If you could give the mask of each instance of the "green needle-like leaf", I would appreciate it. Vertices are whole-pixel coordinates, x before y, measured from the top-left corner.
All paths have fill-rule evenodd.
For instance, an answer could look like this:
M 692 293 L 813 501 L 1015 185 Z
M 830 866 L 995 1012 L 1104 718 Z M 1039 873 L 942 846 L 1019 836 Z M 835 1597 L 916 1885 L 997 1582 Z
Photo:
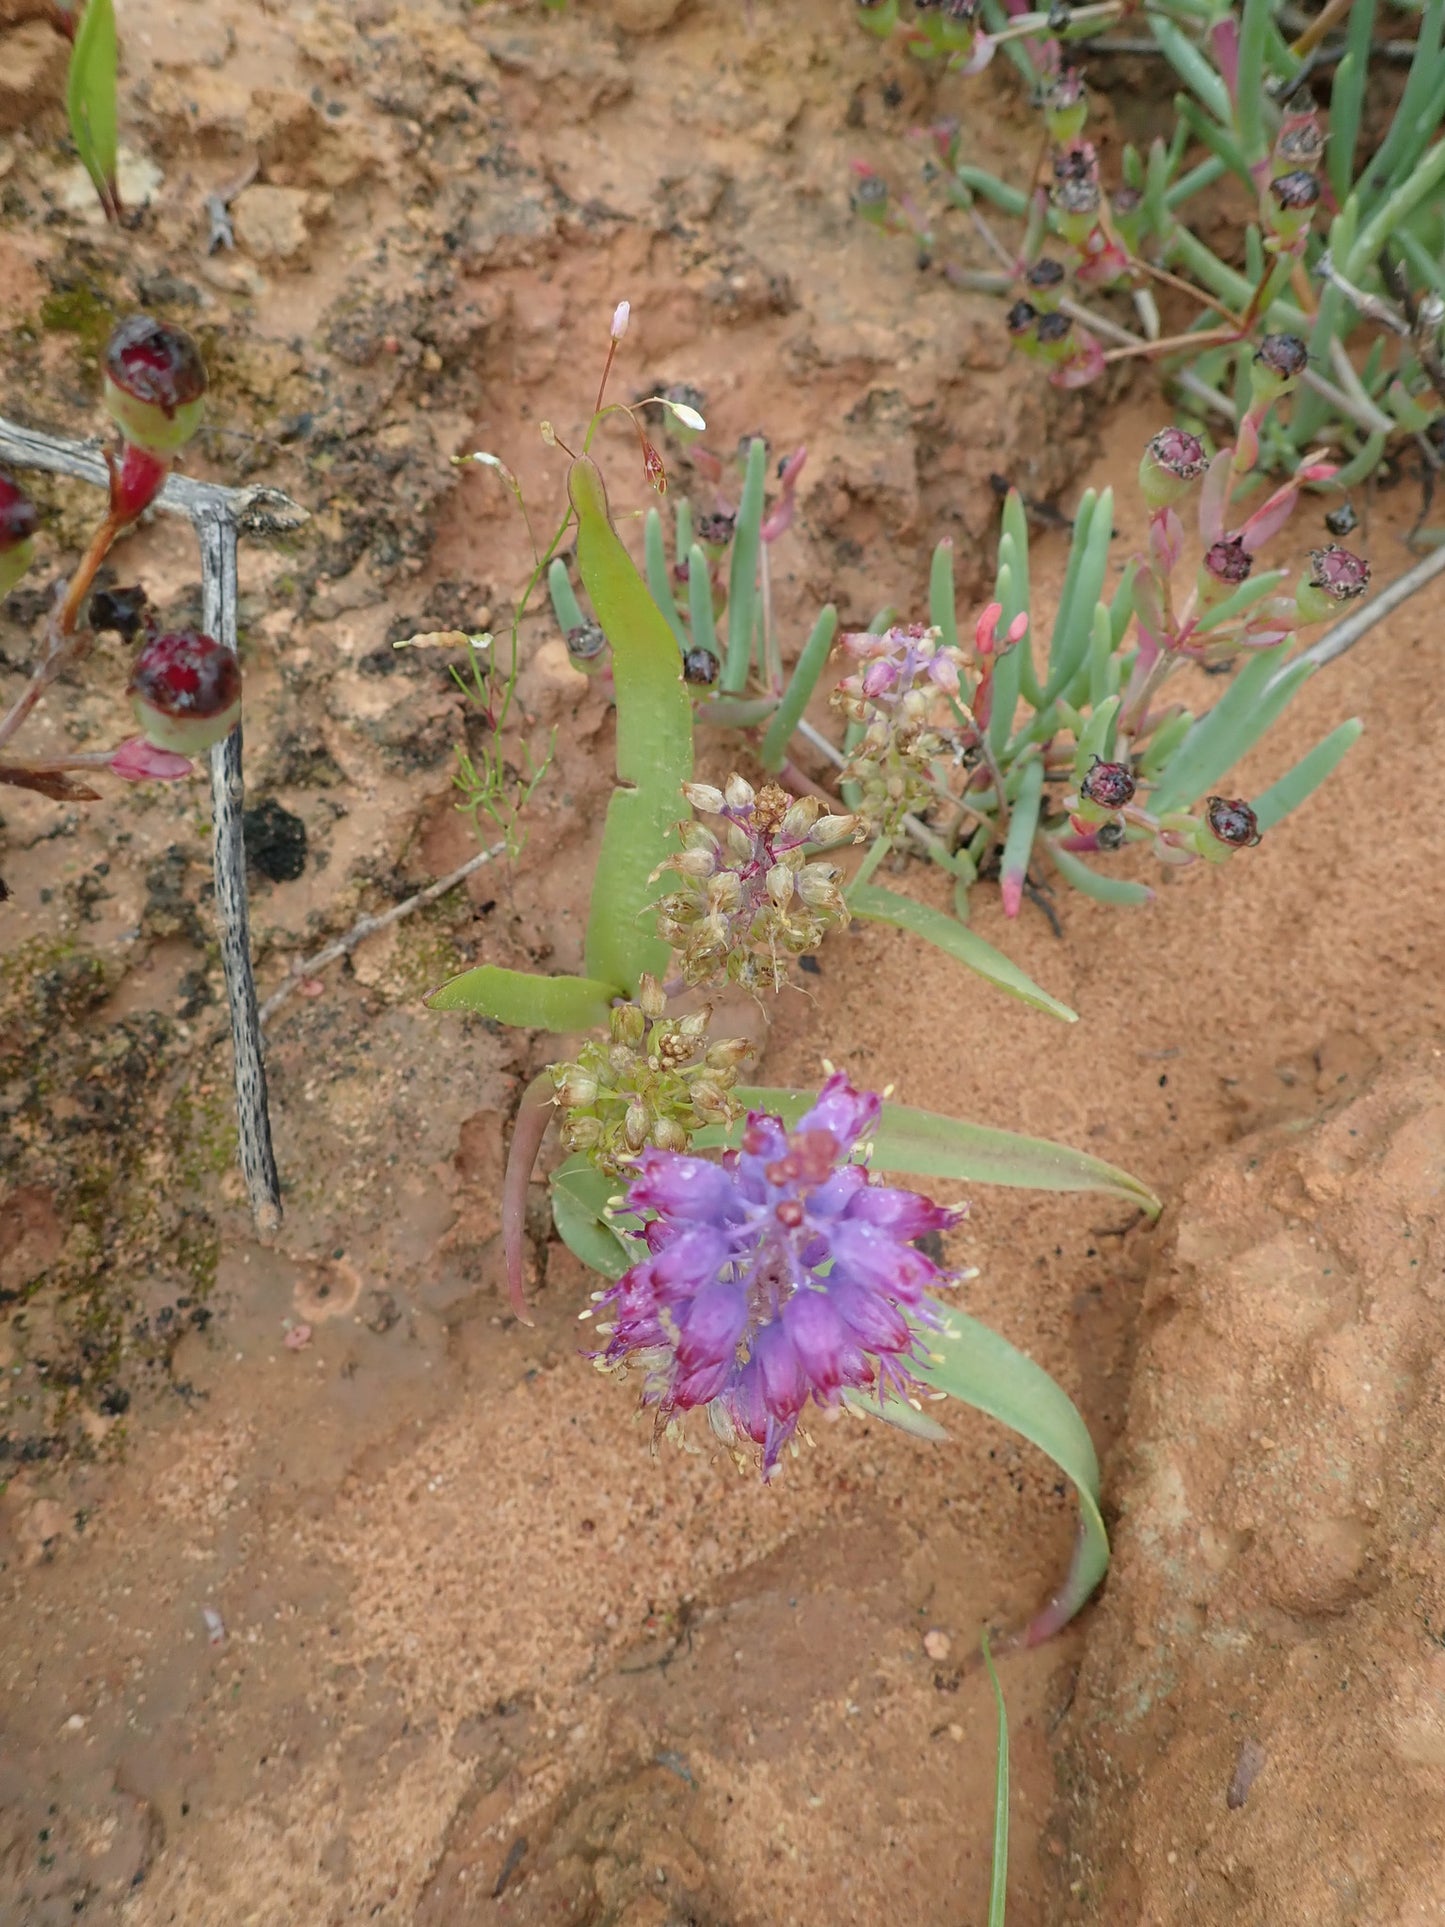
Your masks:
M 613 1000 L 620 994 L 616 986 L 597 980 L 565 976 L 549 977 L 487 965 L 458 974 L 425 998 L 429 1009 L 473 1011 L 509 1026 L 563 1033 L 592 1029 L 607 1024 Z
M 1227 123 L 1233 117 L 1228 92 L 1223 80 L 1196 43 L 1168 19 L 1154 13 L 1148 23 L 1161 52 L 1216 120 Z
M 108 219 L 115 220 L 120 212 L 117 184 L 118 137 L 117 114 L 117 36 L 112 0 L 86 0 L 71 53 L 67 83 L 67 111 L 71 133 L 79 156 L 91 180 Z
M 820 614 L 804 646 L 787 688 L 779 702 L 762 744 L 761 759 L 764 768 L 771 772 L 778 772 L 786 758 L 790 739 L 828 659 L 837 630 L 838 618 L 836 608 L 830 603 Z
M 1010 1772 L 1008 1723 L 1006 1707 L 986 1631 L 982 1637 L 982 1656 L 995 1695 L 997 1731 L 994 1833 L 990 1888 L 988 1927 L 1005 1927 L 1009 1825 Z
M 720 654 L 715 625 L 712 582 L 706 557 L 699 544 L 693 543 L 688 553 L 688 583 L 689 617 L 693 647 L 703 648 L 720 661 Z
M 583 457 L 569 471 L 569 495 L 578 520 L 577 564 L 594 611 L 611 644 L 617 707 L 616 767 L 619 785 L 610 802 L 594 881 L 584 955 L 591 976 L 634 992 L 644 971 L 662 977 L 668 964 L 669 948 L 653 931 L 650 909 L 659 891 L 651 876 L 666 856 L 670 832 L 684 809 L 680 786 L 693 775 L 692 712 L 676 640 L 613 528 L 600 470 Z
M 755 437 L 749 447 L 744 484 L 734 535 L 730 565 L 727 610 L 728 643 L 722 681 L 722 692 L 733 696 L 745 689 L 752 652 L 757 598 L 757 574 L 761 543 L 761 525 L 765 500 L 767 451 L 765 441 Z
M 685 650 L 689 646 L 687 632 L 676 603 L 667 557 L 666 542 L 659 511 L 654 507 L 648 510 L 644 526 L 644 554 L 647 584 L 652 597 L 673 632 L 680 649 Z
M 1145 885 L 1129 879 L 1104 876 L 1093 870 L 1074 853 L 1064 849 L 1051 839 L 1045 839 L 1045 845 L 1051 858 L 1066 881 L 1085 895 L 1102 902 L 1122 907 L 1143 905 L 1153 900 L 1154 892 Z
M 585 618 L 572 586 L 566 562 L 558 556 L 550 564 L 547 577 L 549 593 L 555 615 L 564 636 L 570 631 L 584 625 Z
M 930 622 L 940 631 L 944 647 L 956 647 L 958 643 L 956 608 L 953 542 L 946 539 L 937 543 L 931 559 L 929 592 Z
M 948 915 L 891 891 L 869 883 L 848 890 L 848 903 L 855 915 L 889 924 L 926 939 L 961 964 L 1016 999 L 1067 1022 L 1076 1022 L 1076 1013 L 1043 990 L 1002 953 Z
M 1279 664 L 1292 645 L 1287 641 L 1253 655 L 1215 707 L 1196 722 L 1161 775 L 1149 800 L 1151 810 L 1157 814 L 1192 805 L 1252 747 L 1280 714 L 1298 686 L 1311 673 L 1314 666 L 1305 661 L 1279 672 Z

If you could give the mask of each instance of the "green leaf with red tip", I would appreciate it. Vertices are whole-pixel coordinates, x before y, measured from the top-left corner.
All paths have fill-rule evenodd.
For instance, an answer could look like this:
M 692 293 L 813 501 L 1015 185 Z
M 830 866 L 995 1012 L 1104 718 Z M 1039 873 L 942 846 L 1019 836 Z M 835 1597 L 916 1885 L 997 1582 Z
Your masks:
M 86 0 L 69 62 L 67 82 L 67 113 L 76 151 L 91 180 L 108 219 L 117 219 L 120 209 L 117 182 L 118 138 L 117 111 L 117 40 L 113 0 Z
M 1015 999 L 1072 1024 L 1077 1014 L 1044 990 L 1002 953 L 952 917 L 877 885 L 854 885 L 846 895 L 854 915 L 886 923 L 926 939 L 961 964 Z
M 667 854 L 671 831 L 686 809 L 680 787 L 693 775 L 692 711 L 676 640 L 613 527 L 600 470 L 584 457 L 569 471 L 569 495 L 578 520 L 577 565 L 597 619 L 611 643 L 617 706 L 616 762 L 618 785 L 610 801 L 593 887 L 584 954 L 591 976 L 635 992 L 642 974 L 665 975 L 670 951 L 657 935 L 651 909 L 661 889 L 652 876 Z
M 549 977 L 487 965 L 457 975 L 426 997 L 428 1008 L 444 1011 L 467 1010 L 513 1027 L 568 1033 L 607 1025 L 613 1000 L 621 994 L 616 986 L 597 980 L 565 976 Z
M 1075 1485 L 1080 1507 L 1080 1529 L 1070 1570 L 1060 1590 L 1023 1636 L 1023 1644 L 1035 1645 L 1068 1622 L 1084 1604 L 1108 1569 L 1109 1544 L 1100 1509 L 1101 1486 L 1097 1455 L 1087 1428 L 1073 1401 L 1044 1370 L 988 1326 L 942 1304 L 943 1331 L 919 1334 L 929 1356 L 913 1370 L 924 1384 L 998 1419 L 1044 1452 Z

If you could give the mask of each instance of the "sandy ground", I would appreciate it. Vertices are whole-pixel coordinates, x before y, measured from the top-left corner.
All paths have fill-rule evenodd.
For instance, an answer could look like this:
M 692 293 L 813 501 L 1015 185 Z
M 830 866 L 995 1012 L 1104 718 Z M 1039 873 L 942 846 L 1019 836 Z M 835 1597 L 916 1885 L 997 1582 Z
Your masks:
M 472 959 L 569 970 L 611 756 L 605 706 L 560 670 L 549 616 L 524 622 L 523 733 L 556 756 L 526 815 L 527 846 L 292 999 L 272 1026 L 269 1065 L 288 1221 L 269 1247 L 252 1237 L 234 1172 L 201 796 L 137 789 L 82 814 L 19 795 L 4 806 L 2 1349 L 5 1364 L 0 1919 L 20 1923 L 491 1922 L 730 1927 L 978 1922 L 986 1892 L 993 1770 L 992 1700 L 963 1664 L 981 1624 L 1014 1622 L 1048 1591 L 1069 1547 L 1071 1505 L 1050 1467 L 986 1420 L 960 1413 L 946 1449 L 840 1422 L 766 1491 L 706 1454 L 652 1453 L 627 1395 L 579 1357 L 576 1319 L 591 1282 L 536 1218 L 536 1327 L 515 1324 L 497 1293 L 497 1188 L 512 1106 L 547 1044 L 424 1012 L 420 993 Z M 906 130 L 944 108 L 821 0 L 776 5 L 749 35 L 721 0 L 583 8 L 565 23 L 524 8 L 361 4 L 265 12 L 138 0 L 124 14 L 126 140 L 161 178 L 135 232 L 100 230 L 60 159 L 49 29 L 22 23 L 3 40 L 0 273 L 11 356 L 6 411 L 74 430 L 92 421 L 95 349 L 114 312 L 144 301 L 199 333 L 216 381 L 200 472 L 275 480 L 313 511 L 303 535 L 242 560 L 251 791 L 305 826 L 300 875 L 252 881 L 262 991 L 325 939 L 460 862 L 477 844 L 449 777 L 479 723 L 433 658 L 388 647 L 418 629 L 506 624 L 526 568 L 525 536 L 502 490 L 447 463 L 474 446 L 505 453 L 543 510 L 559 500 L 560 471 L 534 424 L 583 416 L 613 301 L 634 301 L 625 384 L 697 383 L 721 450 L 754 432 L 810 451 L 798 527 L 775 551 L 777 608 L 797 637 L 828 597 L 853 621 L 920 600 L 932 541 L 953 535 L 966 595 L 988 579 L 999 473 L 1066 509 L 1087 480 L 1120 486 L 1119 567 L 1143 531 L 1128 479 L 1159 414 L 1142 389 L 1117 406 L 1042 392 L 1006 354 L 995 308 L 951 290 L 847 215 L 850 156 L 917 164 Z M 1063 940 L 1034 912 L 1010 928 L 985 893 L 975 923 L 1082 1016 L 1072 1029 L 1020 1011 L 898 932 L 850 931 L 777 1006 L 767 1080 L 813 1082 L 824 1054 L 913 1103 L 1075 1143 L 1140 1173 L 1171 1205 L 1152 1234 L 1106 1203 L 979 1192 L 957 1251 L 980 1271 L 966 1302 L 1064 1381 L 1106 1448 L 1123 1426 L 1141 1302 L 1165 1289 L 1183 1211 L 1204 1212 L 1261 1132 L 1294 1139 L 1440 1031 L 1442 922 L 1431 797 L 1444 748 L 1433 658 L 1440 605 L 1422 597 L 1307 689 L 1245 783 L 1274 774 L 1346 714 L 1367 730 L 1330 792 L 1221 875 L 1182 875 L 1142 913 L 1062 900 Z M 1015 1755 L 1011 1920 L 1058 1921 L 1163 1823 L 1090 1794 L 1108 1773 L 1078 1735 L 1133 1688 L 1101 1644 L 1071 1713 L 1090 1621 L 1005 1671 Z M 111 638 L 45 708 L 52 742 L 113 737 L 124 654 Z M 1337 1917 L 1240 1912 L 1227 1883 L 1172 1899 L 1167 1862 L 1099 1918 L 1216 1923 Z M 150 528 L 118 560 L 170 617 L 195 611 L 197 563 L 183 531 Z M 1006 85 L 968 129 L 978 159 L 1031 154 L 1032 120 Z M 1367 545 L 1381 579 L 1404 567 L 1409 488 L 1372 506 Z M 84 492 L 46 485 L 45 580 L 84 531 Z M 205 254 L 204 195 L 244 178 L 234 253 Z M 1296 1808 L 1260 1778 L 1261 1861 L 1297 1831 Z M 18 602 L 0 632 L 7 685 L 25 661 L 35 609 Z M 1147 1728 L 1128 1764 L 1145 1787 L 1174 1735 Z M 1063 543 L 1038 531 L 1039 606 L 1057 589 Z M 1438 1211 L 1438 1179 L 1419 1163 L 1404 1189 Z M 909 867 L 893 886 L 937 897 L 933 874 Z M 621 442 L 616 494 L 643 501 Z

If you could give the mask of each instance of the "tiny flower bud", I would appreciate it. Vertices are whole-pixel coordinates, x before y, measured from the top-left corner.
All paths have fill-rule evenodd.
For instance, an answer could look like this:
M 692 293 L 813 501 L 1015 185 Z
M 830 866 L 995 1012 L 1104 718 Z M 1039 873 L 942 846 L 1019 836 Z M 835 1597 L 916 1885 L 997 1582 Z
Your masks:
M 1139 471 L 1139 486 L 1150 509 L 1159 509 L 1173 505 L 1205 474 L 1208 464 L 1203 444 L 1193 435 L 1175 426 L 1160 431 L 1149 443 Z
M 110 459 L 110 508 L 117 522 L 128 525 L 136 520 L 153 502 L 167 480 L 170 469 L 170 457 L 158 454 L 132 441 L 123 444 L 119 460 Z
M 850 197 L 850 206 L 855 214 L 875 225 L 883 225 L 887 217 L 889 198 L 889 188 L 885 178 L 871 170 L 857 180 Z
M 616 305 L 611 323 L 610 336 L 614 342 L 620 342 L 626 335 L 630 320 L 630 302 L 624 300 Z
M 694 536 L 705 552 L 713 552 L 715 559 L 731 542 L 735 534 L 737 519 L 735 514 L 720 512 L 697 517 L 694 524 Z
M 587 621 L 582 624 L 568 630 L 565 637 L 569 658 L 574 666 L 585 669 L 596 667 L 607 646 L 607 639 L 600 625 L 593 621 Z
M 7 595 L 28 569 L 33 558 L 33 537 L 38 524 L 38 514 L 32 502 L 7 474 L 0 470 L 0 596 Z
M 1066 67 L 1044 90 L 1043 101 L 1046 125 L 1051 139 L 1059 143 L 1072 142 L 1078 138 L 1087 120 L 1088 103 L 1081 77 L 1076 69 Z
M 1035 328 L 1034 337 L 1041 359 L 1050 362 L 1061 363 L 1072 358 L 1078 348 L 1073 336 L 1073 322 L 1071 317 L 1057 310 L 1041 314 Z
M 240 718 L 242 702 L 241 673 L 235 656 L 215 640 L 194 630 L 163 635 L 147 643 L 135 660 L 127 690 L 145 739 L 157 748 L 191 756 L 223 740 Z
M 1270 193 L 1278 209 L 1294 212 L 1311 210 L 1321 198 L 1321 185 L 1315 174 L 1305 170 L 1296 170 L 1277 177 L 1270 183 Z
M 1210 547 L 1203 558 L 1203 568 L 1213 583 L 1234 587 L 1244 584 L 1251 572 L 1254 561 L 1239 537 L 1220 539 Z
M 194 436 L 203 415 L 207 378 L 198 347 L 185 331 L 138 313 L 121 322 L 112 333 L 104 354 L 103 402 L 128 442 L 157 456 L 172 457 Z
M 1207 798 L 1205 813 L 1205 823 L 1209 831 L 1219 842 L 1232 848 L 1253 847 L 1261 841 L 1261 835 L 1255 814 L 1247 802 L 1241 799 L 1227 799 L 1218 795 Z
M 667 481 L 666 472 L 661 457 L 656 449 L 651 443 L 643 440 L 643 460 L 645 477 L 655 492 L 661 495 L 667 492 Z
M 735 772 L 728 778 L 724 792 L 726 804 L 729 811 L 741 813 L 751 811 L 757 799 L 753 787 Z
M 725 800 L 722 792 L 713 785 L 690 782 L 682 785 L 683 795 L 692 808 L 704 815 L 719 815 L 723 811 Z
M 1038 320 L 1038 311 L 1029 301 L 1020 299 L 1011 306 L 1006 315 L 1006 326 L 1011 337 L 1017 338 L 1031 334 Z
M 1276 139 L 1271 167 L 1276 175 L 1286 175 L 1296 170 L 1313 170 L 1318 168 L 1324 154 L 1325 138 L 1314 101 L 1306 92 L 1294 97 L 1294 110 L 1285 115 Z
M 1056 306 L 1062 292 L 1066 278 L 1066 271 L 1062 263 L 1046 255 L 1034 262 L 1023 277 L 1037 308 L 1048 309 Z
M 1279 333 L 1265 336 L 1251 363 L 1251 383 L 1254 408 L 1265 407 L 1292 390 L 1296 386 L 1308 363 L 1308 346 L 1300 337 Z
M 1106 762 L 1096 756 L 1090 769 L 1080 784 L 1080 796 L 1103 808 L 1114 810 L 1122 808 L 1132 800 L 1136 791 L 1136 781 L 1129 765 L 1119 762 Z
M 1053 204 L 1059 218 L 1059 230 L 1064 239 L 1077 247 L 1083 247 L 1097 225 L 1102 204 L 1102 195 L 1097 181 L 1085 175 L 1068 174 L 1055 185 L 1052 197 Z
M 683 680 L 692 686 L 707 687 L 716 683 L 720 673 L 720 665 L 716 656 L 708 648 L 696 647 L 688 650 L 683 657 Z
M 1330 545 L 1327 549 L 1310 551 L 1311 572 L 1307 581 L 1300 584 L 1295 595 L 1301 623 L 1312 623 L 1330 619 L 1335 614 L 1337 606 L 1363 595 L 1369 586 L 1370 568 L 1366 560 L 1337 545 Z

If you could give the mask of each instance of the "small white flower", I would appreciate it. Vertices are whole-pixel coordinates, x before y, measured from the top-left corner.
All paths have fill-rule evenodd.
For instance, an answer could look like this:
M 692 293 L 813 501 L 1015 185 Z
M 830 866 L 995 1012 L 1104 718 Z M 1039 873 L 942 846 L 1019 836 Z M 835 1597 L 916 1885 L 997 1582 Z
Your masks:
M 626 334 L 630 318 L 630 302 L 622 301 L 616 307 L 612 320 L 610 333 L 612 340 L 620 342 Z

